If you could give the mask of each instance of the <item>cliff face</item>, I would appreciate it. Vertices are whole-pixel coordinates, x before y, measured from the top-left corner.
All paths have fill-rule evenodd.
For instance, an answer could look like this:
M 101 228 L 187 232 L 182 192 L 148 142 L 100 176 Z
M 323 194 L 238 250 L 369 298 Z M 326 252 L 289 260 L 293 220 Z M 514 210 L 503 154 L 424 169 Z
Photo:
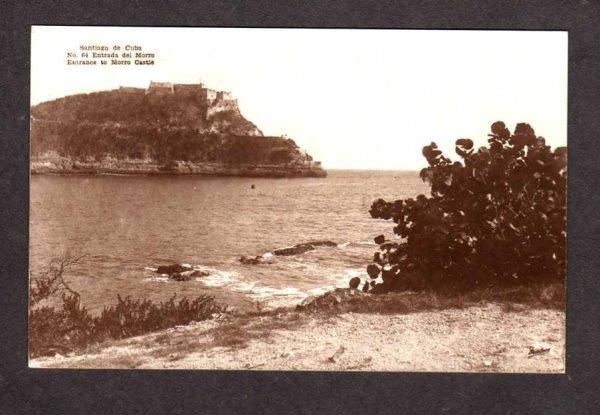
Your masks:
M 251 175 L 284 177 L 307 176 L 324 177 L 327 173 L 290 139 L 281 137 L 265 137 L 257 126 L 243 117 L 236 101 L 226 92 L 209 90 L 201 85 L 176 85 L 153 87 L 146 89 L 128 88 L 69 96 L 31 107 L 31 172 L 36 173 L 104 173 L 187 174 Z

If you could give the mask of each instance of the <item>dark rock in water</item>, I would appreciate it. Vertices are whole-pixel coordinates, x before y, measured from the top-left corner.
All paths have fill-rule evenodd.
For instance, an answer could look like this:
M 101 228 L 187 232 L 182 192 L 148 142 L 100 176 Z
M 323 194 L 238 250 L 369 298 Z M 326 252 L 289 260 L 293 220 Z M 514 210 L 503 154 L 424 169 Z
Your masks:
M 158 266 L 156 272 L 160 274 L 164 274 L 168 275 L 170 279 L 181 282 L 188 281 L 194 278 L 198 278 L 208 276 L 209 272 L 198 270 L 193 270 L 193 268 L 189 266 L 180 264 L 173 264 L 175 265 Z
M 179 264 L 175 264 L 173 265 L 159 266 L 156 272 L 160 274 L 166 274 L 170 275 L 172 274 L 179 273 L 192 270 L 192 268 L 191 267 Z
M 349 287 L 352 289 L 357 289 L 360 283 L 360 278 L 358 277 L 354 277 L 350 279 L 349 283 Z
M 332 247 L 337 246 L 339 245 L 335 242 L 327 240 L 323 240 L 319 241 L 312 241 L 308 243 L 314 246 L 325 246 Z
M 299 244 L 292 247 L 278 249 L 274 251 L 273 252 L 274 255 L 283 256 L 285 256 L 301 254 L 308 251 L 313 250 L 316 248 L 312 245 L 307 243 L 305 244 Z
M 170 278 L 176 281 L 181 282 L 189 281 L 192 278 L 190 273 L 172 273 L 174 274 L 170 274 L 169 277 Z
M 263 264 L 267 264 L 271 263 L 271 262 L 267 260 L 267 259 L 260 255 L 256 256 L 248 256 L 244 255 L 240 257 L 239 261 L 244 264 L 253 265 Z
M 259 262 L 258 257 L 254 257 L 250 256 L 242 255 L 239 259 L 240 262 L 244 264 L 258 264 Z
M 339 245 L 331 241 L 323 240 L 321 241 L 313 241 L 311 242 L 298 244 L 291 247 L 283 248 L 273 251 L 274 255 L 284 256 L 301 254 L 308 251 L 314 250 L 318 246 L 328 246 L 330 247 Z
M 209 272 L 198 270 L 189 271 L 177 272 L 169 274 L 169 278 L 179 282 L 184 282 L 189 281 L 194 278 L 199 278 L 209 276 Z

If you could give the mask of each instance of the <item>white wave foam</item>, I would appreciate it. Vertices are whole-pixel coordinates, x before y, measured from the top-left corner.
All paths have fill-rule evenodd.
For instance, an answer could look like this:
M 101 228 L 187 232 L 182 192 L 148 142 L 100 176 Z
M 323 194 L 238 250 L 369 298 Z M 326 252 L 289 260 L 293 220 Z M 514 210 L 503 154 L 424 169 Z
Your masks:
M 302 291 L 295 287 L 289 287 L 277 288 L 265 286 L 266 287 L 256 287 L 254 291 L 255 294 L 264 294 L 276 296 L 283 296 L 298 295 L 302 293 Z
M 169 278 L 168 275 L 162 274 L 161 275 L 155 276 L 151 276 L 144 279 L 143 281 L 158 282 L 163 282 L 161 283 L 169 282 Z
M 314 274 L 319 272 L 320 268 L 321 268 L 319 264 L 311 263 L 312 262 L 298 261 L 295 259 L 283 263 L 283 266 L 287 269 L 294 271 L 298 271 L 305 275 L 309 275 L 314 276 Z
M 366 240 L 368 241 L 362 241 L 357 243 L 357 244 L 362 245 L 376 246 L 377 245 L 374 241 L 370 240 Z
M 317 296 L 325 294 L 325 293 L 334 289 L 335 289 L 335 286 L 328 286 L 324 287 L 318 287 L 307 291 L 307 295 L 308 294 L 311 296 Z
M 250 299 L 262 301 L 268 307 L 290 306 L 309 296 L 318 296 L 339 287 L 347 287 L 350 279 L 354 277 L 360 277 L 363 281 L 367 276 L 366 269 L 362 267 L 349 268 L 337 273 L 333 272 L 324 275 L 323 285 L 301 288 L 291 286 L 277 287 L 262 285 L 260 281 L 245 280 L 237 271 L 219 269 L 200 265 L 193 265 L 191 271 L 186 271 L 181 274 L 186 275 L 196 270 L 210 273 L 208 275 L 194 280 L 208 287 L 222 287 L 227 290 L 239 293 Z M 300 257 L 293 257 L 285 262 L 287 267 L 301 271 L 303 275 L 321 275 L 324 271 L 319 264 L 315 264 Z M 165 283 L 170 282 L 169 275 L 163 274 L 161 275 L 154 275 L 144 279 L 146 281 Z M 263 258 L 270 258 L 274 255 L 270 252 L 263 254 Z M 156 268 L 146 267 L 146 270 L 155 272 Z M 347 246 L 351 243 L 346 242 L 339 245 Z M 181 264 L 186 266 L 190 264 Z
M 366 270 L 365 268 L 350 268 L 345 270 L 344 275 L 348 276 L 349 277 L 365 276 L 367 275 Z
M 346 243 L 342 243 L 338 244 L 339 249 L 340 248 L 344 248 L 350 245 L 350 242 L 344 242 Z
M 157 270 L 157 268 L 147 267 L 143 268 L 148 271 L 156 272 Z
M 231 287 L 233 291 L 245 293 L 250 293 L 254 292 L 255 287 L 257 283 L 250 281 L 240 281 Z
M 248 296 L 253 299 L 267 300 L 270 305 L 274 305 L 275 301 L 279 305 L 285 305 L 290 304 L 306 296 L 306 292 L 294 287 L 275 288 L 273 287 L 263 286 L 265 287 L 255 287 L 253 291 Z
M 268 252 L 262 255 L 262 257 L 266 259 L 268 258 L 272 258 L 274 256 L 272 252 Z
M 263 287 L 255 286 L 249 296 L 251 298 L 258 299 L 266 301 L 268 307 L 285 306 L 292 305 L 301 299 L 311 296 L 319 296 L 337 288 L 347 287 L 350 279 L 354 277 L 360 277 L 362 281 L 368 277 L 365 268 L 349 268 L 338 274 L 334 274 L 329 278 L 330 284 L 309 289 L 304 290 L 294 287 L 277 288 L 265 286 Z
M 236 281 L 237 281 L 237 273 L 233 272 L 204 268 L 194 268 L 199 270 L 209 272 L 208 276 L 196 278 L 196 281 L 202 282 L 205 286 L 218 287 L 229 285 Z
M 359 277 L 362 280 L 367 279 L 368 275 L 365 268 L 348 268 L 343 273 L 335 275 L 334 280 L 337 288 L 342 288 L 347 287 L 350 280 L 355 277 Z
M 260 298 L 255 298 L 255 300 L 259 301 L 264 305 L 264 309 L 268 310 L 270 309 L 274 309 L 278 307 L 284 307 L 293 305 L 297 303 L 300 298 L 292 297 L 274 297 L 266 299 Z

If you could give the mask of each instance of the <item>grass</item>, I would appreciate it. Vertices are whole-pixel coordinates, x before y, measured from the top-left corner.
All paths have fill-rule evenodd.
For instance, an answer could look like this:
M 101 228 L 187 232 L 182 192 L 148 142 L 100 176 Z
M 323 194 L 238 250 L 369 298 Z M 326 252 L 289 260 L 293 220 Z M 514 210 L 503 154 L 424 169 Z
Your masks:
M 191 339 L 183 336 L 179 339 L 171 342 L 162 343 L 161 347 L 156 348 L 149 353 L 150 357 L 173 361 L 180 360 L 193 353 L 206 349 L 205 345 L 195 339 Z
M 366 295 L 358 291 L 351 295 L 338 296 L 342 301 L 333 300 L 332 293 L 327 294 L 303 309 L 308 312 L 334 313 L 347 312 L 391 314 L 396 313 L 400 314 L 449 309 L 458 309 L 489 304 L 499 304 L 504 312 L 519 312 L 528 309 L 542 309 L 565 310 L 565 290 L 563 284 L 554 284 L 510 287 L 506 288 L 490 287 L 477 289 L 464 293 L 450 293 L 444 294 L 430 291 L 422 292 L 408 292 Z M 339 290 L 340 294 L 348 293 L 348 289 Z
M 300 314 L 289 310 L 283 312 L 279 309 L 271 311 L 263 311 L 259 314 L 255 313 L 250 313 L 236 316 L 229 322 L 219 325 L 208 332 L 214 337 L 210 347 L 225 347 L 231 349 L 245 348 L 250 341 L 258 339 L 268 342 L 274 331 L 283 330 L 299 327 L 305 323 L 305 321 Z
M 213 333 L 213 338 L 212 345 L 215 347 L 224 347 L 232 349 L 245 348 L 249 341 L 258 337 L 256 333 L 246 329 L 244 326 L 237 323 L 230 323 L 220 327 L 220 328 Z

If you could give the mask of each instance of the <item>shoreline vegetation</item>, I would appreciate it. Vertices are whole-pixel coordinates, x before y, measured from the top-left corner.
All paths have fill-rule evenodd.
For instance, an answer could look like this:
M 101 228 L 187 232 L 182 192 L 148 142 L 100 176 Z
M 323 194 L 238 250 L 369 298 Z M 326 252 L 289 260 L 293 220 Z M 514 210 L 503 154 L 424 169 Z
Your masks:
M 565 334 L 564 285 L 553 284 L 505 289 L 483 289 L 460 295 L 442 295 L 431 292 L 412 292 L 381 294 L 367 294 L 355 289 L 337 289 L 318 297 L 309 297 L 295 307 L 285 307 L 264 311 L 257 302 L 256 310 L 241 314 L 234 311 L 226 311 L 210 318 L 122 339 L 111 339 L 97 342 L 75 351 L 31 358 L 30 367 L 49 368 L 186 369 L 327 370 L 423 371 L 564 372 L 564 338 Z

